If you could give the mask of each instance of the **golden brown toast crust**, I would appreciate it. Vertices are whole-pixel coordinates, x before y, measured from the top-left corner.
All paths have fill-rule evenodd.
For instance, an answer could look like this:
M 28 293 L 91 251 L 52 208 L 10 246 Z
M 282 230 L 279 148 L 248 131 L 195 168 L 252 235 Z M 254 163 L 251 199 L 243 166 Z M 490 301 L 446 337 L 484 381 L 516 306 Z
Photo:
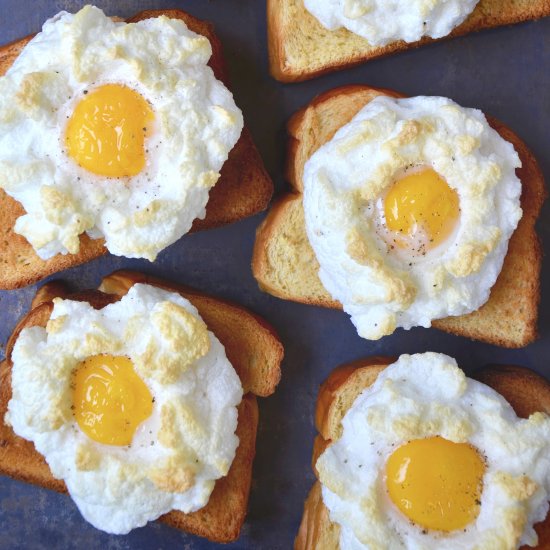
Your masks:
M 316 414 L 316 426 L 319 433 L 314 444 L 313 465 L 323 450 L 341 436 L 341 419 L 361 391 L 371 385 L 379 374 L 394 359 L 372 357 L 341 366 L 334 370 L 321 386 L 318 396 Z M 524 418 L 537 411 L 550 413 L 550 383 L 542 377 L 529 369 L 513 366 L 490 366 L 476 372 L 473 377 L 491 387 L 500 394 L 511 404 L 518 415 Z M 331 522 L 326 508 L 322 500 L 320 482 L 316 481 L 305 502 L 303 516 L 295 542 L 294 550 L 339 550 L 339 526 Z M 537 549 L 542 550 L 550 548 L 550 513 L 544 521 L 534 525 L 540 540 Z M 521 550 L 526 550 L 531 547 L 524 546 Z
M 322 501 L 321 486 L 320 482 L 316 480 L 305 502 L 303 516 L 295 542 L 294 547 L 295 550 L 338 550 L 339 544 L 340 529 L 339 525 L 330 521 L 328 510 Z
M 86 301 L 98 309 L 121 298 L 134 283 L 142 282 L 177 291 L 193 303 L 209 327 L 222 342 L 233 365 L 241 378 L 245 395 L 240 405 L 237 432 L 240 443 L 228 475 L 217 482 L 207 505 L 199 511 L 189 514 L 173 511 L 160 518 L 165 523 L 217 542 L 229 542 L 237 539 L 245 518 L 251 481 L 258 417 L 258 409 L 255 394 L 266 395 L 272 394 L 280 378 L 280 364 L 283 354 L 283 348 L 273 328 L 261 318 L 228 301 L 218 300 L 190 288 L 131 272 L 118 272 L 105 278 L 102 284 L 109 293 L 96 290 L 70 294 L 65 286 L 58 282 L 47 283 L 37 293 L 33 301 L 33 309 L 18 323 L 6 347 L 6 361 L 0 364 L 0 418 L 4 418 L 11 395 L 11 355 L 16 339 L 23 328 L 46 325 L 53 309 L 52 298 L 60 297 Z M 11 428 L 0 422 L 0 471 L 9 476 L 60 492 L 67 492 L 64 482 L 53 477 L 44 459 L 34 448 L 33 444 L 15 435 Z M 229 332 L 226 324 L 234 322 L 238 316 L 241 324 L 230 326 Z
M 242 219 L 262 211 L 267 207 L 273 193 L 273 184 L 265 168 L 248 130 L 245 128 L 222 168 L 219 181 L 210 192 L 205 219 L 194 221 L 191 232 L 222 226 Z M 2 215 L 2 225 L 0 232 L 0 289 L 14 289 L 32 284 L 56 272 L 90 261 L 107 253 L 102 239 L 93 240 L 82 234 L 80 250 L 77 254 L 58 255 L 48 260 L 42 260 L 37 256 L 32 247 L 23 237 L 14 233 L 13 227 L 17 218 L 24 214 L 22 206 L 0 189 L 0 211 Z M 220 42 L 215 34 L 213 25 L 195 18 L 181 10 L 151 10 L 141 12 L 127 21 L 132 22 L 163 15 L 183 20 L 190 29 L 207 37 L 211 43 L 213 53 L 209 63 L 216 77 L 228 87 L 228 78 Z M 0 75 L 5 74 L 22 49 L 32 37 L 27 37 L 16 42 L 0 47 Z
M 303 303 L 341 309 L 341 304 L 332 298 L 322 285 L 317 275 L 319 266 L 305 232 L 301 194 L 303 188 L 302 175 L 305 162 L 322 145 L 331 139 L 339 128 L 350 121 L 362 107 L 379 94 L 402 97 L 393 91 L 362 86 L 344 86 L 319 95 L 307 106 L 296 113 L 288 122 L 289 142 L 286 175 L 293 191 L 277 200 L 258 229 L 252 262 L 252 269 L 261 289 L 279 297 Z M 525 346 L 537 337 L 538 304 L 540 299 L 539 278 L 542 259 L 541 247 L 535 229 L 535 224 L 547 194 L 541 169 L 524 142 L 508 128 L 490 117 L 489 122 L 502 137 L 513 144 L 523 164 L 517 173 L 522 183 L 521 204 L 524 214 L 511 238 L 502 270 L 485 305 L 473 313 L 434 321 L 433 326 L 444 331 L 510 348 Z M 301 280 L 308 281 L 304 291 L 296 288 L 296 282 L 287 285 L 285 279 L 292 272 L 298 272 Z M 301 263 L 294 270 L 283 263 L 292 258 Z M 277 247 L 283 238 L 285 245 L 284 255 Z
M 541 18 L 550 15 L 550 0 L 481 0 L 469 17 L 447 36 L 437 40 L 424 38 L 417 42 L 408 44 L 400 41 L 377 47 L 372 46 L 363 38 L 343 28 L 335 31 L 326 30 L 305 8 L 302 0 L 267 0 L 268 43 L 270 66 L 270 71 L 273 77 L 283 82 L 296 82 L 316 77 L 328 72 L 353 66 L 370 60 L 438 41 L 485 29 Z
M 367 359 L 362 359 L 342 365 L 332 371 L 331 375 L 324 381 L 320 388 L 316 405 L 315 416 L 315 425 L 322 438 L 330 440 L 340 437 L 340 425 L 343 415 L 355 400 L 358 395 L 356 388 L 362 389 L 371 385 L 383 368 L 397 359 L 392 357 L 375 356 Z M 364 374 L 369 378 L 361 378 Z

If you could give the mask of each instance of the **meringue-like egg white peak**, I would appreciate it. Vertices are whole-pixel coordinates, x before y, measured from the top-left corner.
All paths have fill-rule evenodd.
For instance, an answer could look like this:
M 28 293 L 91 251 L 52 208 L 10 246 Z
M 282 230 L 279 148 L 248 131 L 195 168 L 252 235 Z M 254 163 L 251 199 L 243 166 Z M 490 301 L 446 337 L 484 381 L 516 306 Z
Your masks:
M 375 382 L 359 395 L 342 420 L 342 436 L 323 452 L 316 464 L 322 488 L 322 497 L 332 520 L 340 526 L 340 549 L 347 550 L 383 548 L 463 550 L 477 548 L 485 550 L 512 550 L 524 545 L 537 546 L 538 537 L 532 525 L 543 520 L 548 514 L 550 494 L 550 416 L 537 412 L 526 419 L 519 418 L 505 399 L 486 385 L 466 377 L 451 357 L 433 352 L 413 355 L 403 355 L 379 374 Z
M 303 201 L 307 235 L 320 265 L 319 278 L 331 296 L 342 304 L 361 336 L 368 339 L 378 339 L 399 327 L 430 326 L 432 320 L 472 312 L 485 303 L 501 270 L 508 247 L 508 242 L 522 215 L 520 204 L 521 184 L 514 171 L 522 164 L 513 146 L 492 129 L 480 111 L 461 107 L 449 99 L 437 97 L 416 97 L 402 100 L 379 95 L 364 107 L 350 122 L 339 129 L 333 138 L 318 149 L 305 163 L 303 176 L 304 188 Z
M 461 24 L 474 9 L 480 0 L 304 0 L 305 7 L 326 29 L 333 30 L 344 28 L 366 39 L 372 46 L 383 46 L 395 41 L 415 42 L 426 36 L 433 38 L 440 38 L 446 36 L 456 27 Z
M 47 327 L 25 328 L 17 338 L 12 355 L 12 395 L 5 418 L 16 434 L 32 442 L 46 460 L 54 477 L 64 480 L 70 495 L 86 520 L 99 529 L 116 534 L 124 534 L 172 510 L 194 512 L 207 504 L 216 480 L 228 474 L 239 442 L 236 434 L 238 411 L 243 392 L 239 377 L 227 358 L 222 344 L 207 328 L 192 304 L 178 294 L 136 283 L 121 300 L 97 311 L 87 302 L 56 299 Z
M 190 230 L 193 220 L 204 217 L 210 188 L 217 182 L 221 168 L 239 137 L 243 127 L 242 115 L 229 92 L 207 65 L 212 52 L 208 39 L 189 30 L 182 21 L 163 16 L 132 23 L 115 22 L 96 7 L 87 6 L 74 15 L 62 12 L 46 22 L 41 32 L 29 42 L 0 82 L 0 187 L 22 204 L 27 213 L 16 220 L 15 231 L 26 238 L 41 258 L 46 259 L 58 254 L 78 253 L 81 234 L 86 233 L 93 238 L 104 238 L 107 249 L 113 254 L 154 260 L 158 253 Z

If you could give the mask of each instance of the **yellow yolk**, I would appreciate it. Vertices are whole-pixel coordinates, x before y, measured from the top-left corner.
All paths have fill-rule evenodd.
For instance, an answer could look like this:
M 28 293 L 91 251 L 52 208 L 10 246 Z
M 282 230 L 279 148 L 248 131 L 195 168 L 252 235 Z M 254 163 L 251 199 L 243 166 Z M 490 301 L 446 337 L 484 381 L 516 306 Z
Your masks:
M 386 465 L 386 482 L 390 498 L 402 513 L 415 523 L 424 528 L 448 532 L 464 528 L 478 517 L 485 464 L 476 449 L 469 444 L 452 442 L 440 437 L 432 437 L 412 441 L 399 447 L 389 458 Z
M 384 214 L 387 228 L 396 234 L 395 243 L 401 247 L 410 247 L 410 241 L 402 237 L 409 237 L 420 243 L 421 252 L 435 248 L 449 237 L 456 226 L 459 216 L 459 199 L 455 190 L 449 187 L 445 180 L 432 169 L 424 169 L 406 175 L 395 182 L 387 194 L 384 201 Z
M 153 399 L 147 386 L 135 372 L 131 361 L 124 356 L 97 355 L 84 360 L 77 368 L 74 374 L 73 411 L 78 425 L 85 434 L 96 442 L 111 445 L 125 446 L 130 445 L 137 427 L 151 415 Z
M 95 174 L 110 177 L 127 177 L 137 175 L 145 165 L 145 152 L 144 143 L 148 130 L 154 119 L 154 115 L 147 101 L 137 92 L 126 86 L 115 84 L 108 84 L 86 94 L 76 107 L 68 123 L 66 131 L 66 145 L 70 156 L 82 167 Z

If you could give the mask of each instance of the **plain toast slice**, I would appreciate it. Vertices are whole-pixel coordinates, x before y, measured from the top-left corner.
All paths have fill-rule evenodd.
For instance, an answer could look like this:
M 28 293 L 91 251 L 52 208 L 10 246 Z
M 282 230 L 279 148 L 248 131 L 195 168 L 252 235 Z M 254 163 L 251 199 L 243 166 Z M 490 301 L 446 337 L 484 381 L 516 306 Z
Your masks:
M 286 177 L 292 187 L 292 192 L 281 197 L 275 202 L 262 224 L 258 227 L 252 262 L 253 273 L 262 290 L 281 298 L 324 307 L 341 308 L 341 304 L 332 298 L 323 286 L 318 276 L 319 265 L 306 235 L 301 193 L 303 188 L 302 179 L 304 164 L 319 147 L 331 139 L 339 128 L 347 123 L 370 101 L 380 94 L 401 97 L 397 92 L 363 86 L 345 86 L 322 94 L 293 116 L 288 123 L 289 138 Z M 501 123 L 493 119 L 488 120 L 502 137 L 513 144 L 522 162 L 522 168 L 517 171 L 522 187 L 521 205 L 523 209 L 523 216 L 509 243 L 508 252 L 501 272 L 491 292 L 489 300 L 478 310 L 467 315 L 434 320 L 432 326 L 444 331 L 510 348 L 523 347 L 537 337 L 538 302 L 540 298 L 539 281 L 542 257 L 541 247 L 535 229 L 535 223 L 547 194 L 541 170 L 535 158 L 521 139 Z
M 325 448 L 340 438 L 342 431 L 341 422 L 344 416 L 360 393 L 374 382 L 379 373 L 395 359 L 383 357 L 372 357 L 341 366 L 334 370 L 320 388 L 317 401 L 315 423 L 319 434 L 316 438 L 313 451 L 312 466 L 315 473 L 315 465 L 318 458 Z M 474 378 L 490 386 L 504 397 L 513 407 L 519 416 L 526 417 L 537 411 L 550 414 L 550 383 L 534 372 L 526 368 L 513 366 L 490 366 L 474 373 Z M 316 481 L 305 502 L 303 515 L 298 534 L 295 540 L 295 550 L 338 550 L 340 530 L 339 526 L 330 520 L 329 513 L 322 500 L 320 481 Z M 550 548 L 550 514 L 544 521 L 534 525 L 540 540 L 537 549 L 542 550 Z M 524 546 L 521 550 L 526 550 L 531 547 Z
M 267 396 L 273 393 L 280 379 L 280 366 L 283 356 L 283 347 L 273 328 L 261 318 L 245 309 L 230 302 L 213 298 L 193 289 L 133 272 L 117 272 L 103 280 L 101 289 L 71 294 L 67 287 L 57 281 L 45 284 L 36 294 L 30 312 L 18 323 L 6 347 L 6 360 L 0 364 L 0 472 L 11 477 L 60 492 L 66 492 L 65 484 L 52 476 L 47 464 L 31 443 L 18 436 L 3 421 L 11 394 L 11 353 L 17 337 L 23 328 L 46 325 L 53 308 L 52 300 L 57 297 L 88 301 L 94 307 L 99 309 L 121 298 L 134 283 L 143 282 L 178 292 L 194 304 L 210 329 L 214 332 L 226 349 L 227 355 L 241 379 L 245 394 L 238 409 L 239 413 L 237 431 L 239 443 L 235 458 L 227 476 L 218 480 L 207 505 L 199 511 L 189 514 L 173 510 L 159 519 L 172 526 L 217 542 L 230 542 L 238 538 L 246 514 L 251 481 L 258 419 L 258 409 L 256 395 Z
M 267 0 L 268 47 L 271 75 L 284 83 L 306 80 L 328 72 L 359 64 L 375 58 L 418 47 L 435 41 L 429 37 L 413 43 L 399 41 L 383 46 L 373 46 L 365 39 L 343 28 L 333 31 L 327 29 L 305 8 L 303 0 Z M 447 36 L 439 40 L 462 35 L 479 30 L 517 23 L 550 15 L 550 0 L 481 0 L 467 19 Z
M 205 218 L 194 222 L 191 231 L 209 229 L 237 221 L 265 210 L 273 193 L 273 184 L 246 127 L 222 168 L 219 181 L 210 192 Z M 94 240 L 82 234 L 80 250 L 77 254 L 58 255 L 48 260 L 41 260 L 26 239 L 13 231 L 16 219 L 24 214 L 23 206 L 0 189 L 0 209 L 2 221 L 0 228 L 0 289 L 14 289 L 32 284 L 54 273 L 89 261 L 107 253 L 102 239 Z M 195 18 L 181 10 L 151 10 L 141 12 L 127 21 L 134 22 L 163 15 L 184 21 L 191 30 L 207 37 L 211 44 L 213 53 L 209 63 L 216 77 L 229 87 L 228 78 L 220 42 L 215 33 L 213 25 Z M 31 37 L 27 37 L 16 42 L 0 47 L 0 75 L 4 75 Z

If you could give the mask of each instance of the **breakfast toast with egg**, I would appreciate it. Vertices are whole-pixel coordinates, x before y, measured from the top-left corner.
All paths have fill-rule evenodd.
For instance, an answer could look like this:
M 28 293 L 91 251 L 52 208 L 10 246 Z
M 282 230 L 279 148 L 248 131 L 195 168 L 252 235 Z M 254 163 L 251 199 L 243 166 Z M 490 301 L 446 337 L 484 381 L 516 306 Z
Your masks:
M 303 0 L 267 0 L 268 43 L 271 74 L 278 80 L 284 82 L 294 82 L 309 79 L 331 71 L 341 69 L 365 62 L 371 59 L 414 48 L 433 42 L 433 39 L 426 37 L 417 42 L 409 43 L 402 41 L 393 42 L 384 46 L 372 46 L 366 39 L 343 28 L 334 31 L 326 29 L 304 6 Z M 550 15 L 550 0 L 480 0 L 475 9 L 466 20 L 445 38 L 460 36 L 475 31 L 537 19 Z
M 393 91 L 357 85 L 342 87 L 323 93 L 294 115 L 288 123 L 289 141 L 286 177 L 292 187 L 292 192 L 279 198 L 258 229 L 252 263 L 253 272 L 262 290 L 281 298 L 308 304 L 341 309 L 340 304 L 332 298 L 323 286 L 318 276 L 319 265 L 306 234 L 302 200 L 304 164 L 319 147 L 331 139 L 339 128 L 349 122 L 366 104 L 379 95 L 403 97 Z M 522 183 L 521 205 L 524 213 L 509 243 L 508 252 L 498 279 L 492 288 L 489 300 L 480 308 L 470 314 L 433 321 L 432 326 L 444 331 L 510 348 L 525 346 L 536 338 L 539 296 L 539 280 L 542 256 L 540 243 L 535 230 L 535 223 L 546 195 L 543 176 L 537 162 L 522 140 L 500 122 L 490 119 L 490 124 L 505 139 L 513 144 L 522 162 L 522 167 L 516 172 Z
M 46 325 L 53 307 L 52 300 L 57 297 L 86 301 L 98 309 L 118 300 L 136 283 L 145 283 L 179 293 L 193 303 L 208 326 L 224 345 L 227 356 L 241 379 L 245 396 L 238 408 L 239 419 L 236 433 L 240 441 L 235 458 L 227 476 L 218 480 L 207 506 L 189 515 L 175 510 L 161 517 L 161 521 L 194 534 L 219 542 L 228 542 L 237 539 L 245 518 L 251 481 L 258 416 L 256 396 L 267 396 L 273 393 L 280 379 L 280 365 L 283 355 L 283 347 L 271 326 L 258 316 L 233 303 L 208 296 L 190 288 L 131 271 L 118 271 L 104 278 L 99 290 L 71 294 L 65 286 L 58 282 L 47 283 L 37 293 L 32 303 L 30 312 L 19 322 L 7 344 L 6 359 L 0 366 L 0 414 L 3 420 L 11 394 L 11 355 L 15 341 L 23 328 Z M 31 443 L 19 437 L 2 421 L 0 425 L 0 471 L 9 476 L 60 492 L 67 492 L 64 482 L 53 477 L 47 464 Z
M 208 229 L 231 223 L 255 214 L 267 208 L 273 192 L 273 184 L 264 167 L 263 162 L 253 142 L 249 131 L 245 128 L 222 168 L 219 181 L 210 192 L 205 218 L 194 221 L 191 231 Z M 2 214 L 0 264 L 0 289 L 13 289 L 32 284 L 56 272 L 87 262 L 107 253 L 102 239 L 94 240 L 85 235 L 81 236 L 80 251 L 76 254 L 59 255 L 47 260 L 40 259 L 26 239 L 14 232 L 14 223 L 24 212 L 23 207 L 0 188 L 0 210 Z M 211 44 L 213 53 L 209 63 L 216 77 L 228 87 L 228 77 L 223 58 L 221 44 L 214 32 L 214 26 L 179 10 L 142 11 L 127 21 L 134 22 L 163 15 L 183 20 L 191 30 L 207 37 Z M 27 37 L 16 42 L 0 47 L 0 76 L 5 73 L 32 37 Z
M 312 467 L 317 476 L 315 465 L 319 456 L 331 443 L 339 439 L 342 433 L 341 420 L 361 392 L 375 381 L 379 373 L 394 360 L 386 357 L 372 357 L 341 366 L 335 369 L 321 386 L 318 395 L 315 417 L 315 424 L 319 433 L 314 441 L 312 461 Z M 527 417 L 538 410 L 550 414 L 550 384 L 536 373 L 523 367 L 505 366 L 489 366 L 475 373 L 474 378 L 494 389 L 508 401 L 520 417 Z M 330 520 L 328 510 L 322 500 L 320 482 L 316 480 L 305 502 L 303 515 L 298 534 L 295 541 L 295 550 L 337 550 L 339 546 L 340 527 Z M 537 547 L 541 550 L 550 546 L 550 514 L 544 521 L 534 525 L 540 541 Z

